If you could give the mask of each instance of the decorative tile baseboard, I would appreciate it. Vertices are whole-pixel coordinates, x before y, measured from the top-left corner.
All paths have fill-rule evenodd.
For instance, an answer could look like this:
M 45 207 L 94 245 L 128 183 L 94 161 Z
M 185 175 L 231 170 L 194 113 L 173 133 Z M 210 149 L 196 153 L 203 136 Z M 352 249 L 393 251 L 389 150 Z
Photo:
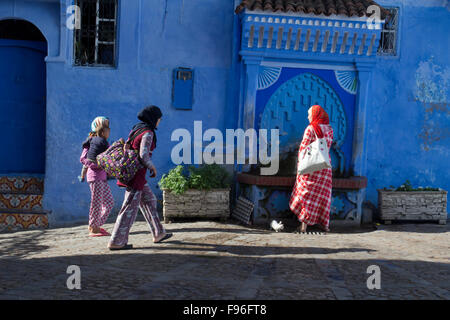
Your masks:
M 4 194 L 0 193 L 0 210 L 6 210 L 10 209 L 12 210 L 35 211 L 39 211 L 43 210 L 42 201 L 43 195 L 23 194 Z
M 44 181 L 42 178 L 34 177 L 0 177 L 0 193 L 10 193 L 33 194 L 43 194 L 44 188 Z
M 0 232 L 17 231 L 23 230 L 42 229 L 48 228 L 49 224 L 48 219 L 47 212 L 43 210 L 43 205 L 44 179 L 40 177 L 20 176 L 0 176 Z
M 37 229 L 44 229 L 48 228 L 49 224 L 47 215 L 43 213 L 32 213 L 28 214 L 24 213 L 9 213 L 0 213 L 0 232 L 11 231 L 15 231 Z

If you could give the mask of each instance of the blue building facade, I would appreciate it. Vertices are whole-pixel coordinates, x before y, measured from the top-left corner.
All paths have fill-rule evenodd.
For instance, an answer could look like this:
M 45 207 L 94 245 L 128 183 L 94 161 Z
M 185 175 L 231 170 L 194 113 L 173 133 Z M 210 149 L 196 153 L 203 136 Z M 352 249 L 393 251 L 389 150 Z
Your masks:
M 179 142 L 170 140 L 174 129 L 184 128 L 193 133 L 194 121 L 202 121 L 204 130 L 209 129 L 276 127 L 276 123 L 268 115 L 280 102 L 280 91 L 295 87 L 295 81 L 318 84 L 341 104 L 341 114 L 346 115 L 344 123 L 337 112 L 335 121 L 342 140 L 333 153 L 333 162 L 343 174 L 367 177 L 367 186 L 354 194 L 359 207 L 364 200 L 377 204 L 377 189 L 402 184 L 407 178 L 416 186 L 432 186 L 450 190 L 450 127 L 449 84 L 450 68 L 449 47 L 450 7 L 445 0 L 381 0 L 377 2 L 384 7 L 397 9 L 398 17 L 395 34 L 395 53 L 376 54 L 382 31 L 363 27 L 366 17 L 321 16 L 313 13 L 254 12 L 245 8 L 239 12 L 234 12 L 241 0 L 118 0 L 114 18 L 104 22 L 115 23 L 115 39 L 96 39 L 96 59 L 103 54 L 115 62 L 110 65 L 77 63 L 80 54 L 73 38 L 78 34 L 68 26 L 74 11 L 69 8 L 76 3 L 71 0 L 2 0 L 0 4 L 0 21 L 15 19 L 28 21 L 40 30 L 47 43 L 45 63 L 45 145 L 39 148 L 45 155 L 45 169 L 10 168 L 0 159 L 2 176 L 35 175 L 44 178 L 43 210 L 51 210 L 50 223 L 87 219 L 90 200 L 89 186 L 79 182 L 81 143 L 88 133 L 91 121 L 98 115 L 109 116 L 111 123 L 110 141 L 127 136 L 141 107 L 151 104 L 161 106 L 164 116 L 158 131 L 158 145 L 153 158 L 158 171 L 157 179 L 148 179 L 158 197 L 157 181 L 175 165 L 171 160 L 171 150 Z M 192 70 L 192 106 L 180 109 L 173 105 L 174 70 L 180 67 Z M 296 26 L 296 19 L 310 27 L 307 51 L 295 49 L 296 39 L 289 26 Z M 299 113 L 292 119 L 296 124 L 282 141 L 287 148 L 301 135 L 307 120 Z M 352 46 L 351 38 L 332 38 L 337 28 L 350 28 L 359 34 L 351 54 L 339 54 L 340 44 L 349 52 Z M 279 24 L 285 27 L 283 37 L 277 37 L 277 27 L 271 37 L 274 48 L 267 48 L 269 33 L 260 27 L 269 25 L 269 18 L 280 18 Z M 23 139 L 30 129 L 13 133 L 2 130 L 4 140 Z M 243 44 L 251 34 L 255 40 L 262 29 L 261 42 L 252 43 L 257 50 L 244 50 Z M 117 211 L 122 201 L 124 192 L 111 183 Z M 2 119 L 21 118 L 15 110 L 6 110 L 2 101 Z M 18 55 L 7 53 L 0 41 L 0 57 L 10 54 L 15 64 L 20 62 Z M 297 45 L 303 44 L 307 35 L 305 27 Z M 267 17 L 265 21 L 255 21 L 254 17 Z M 23 157 L 32 163 L 32 155 Z M 113 42 L 114 50 L 105 49 Z M 7 92 L 0 96 L 7 102 Z M 6 77 L 0 81 L 14 81 Z M 245 19 L 252 16 L 251 24 Z M 243 171 L 237 165 L 236 172 Z

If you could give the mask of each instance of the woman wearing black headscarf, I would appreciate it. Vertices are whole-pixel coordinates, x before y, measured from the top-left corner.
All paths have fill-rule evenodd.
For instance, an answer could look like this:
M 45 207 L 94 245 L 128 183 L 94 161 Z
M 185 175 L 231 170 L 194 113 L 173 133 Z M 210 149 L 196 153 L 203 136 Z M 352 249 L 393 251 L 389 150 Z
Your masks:
M 129 136 L 129 142 L 132 149 L 139 150 L 139 155 L 144 167 L 138 171 L 133 179 L 126 185 L 118 181 L 118 186 L 126 188 L 125 197 L 123 204 L 116 221 L 108 247 L 111 250 L 116 250 L 131 249 L 132 245 L 127 243 L 130 229 L 135 220 L 139 207 L 150 228 L 155 243 L 160 242 L 172 236 L 166 232 L 160 221 L 157 210 L 157 200 L 146 181 L 145 176 L 148 168 L 151 173 L 150 177 L 156 177 L 156 169 L 151 160 L 152 152 L 156 147 L 156 131 L 162 116 L 161 110 L 155 106 L 150 106 L 145 108 L 138 113 L 138 118 L 141 122 L 135 125 L 132 129 Z

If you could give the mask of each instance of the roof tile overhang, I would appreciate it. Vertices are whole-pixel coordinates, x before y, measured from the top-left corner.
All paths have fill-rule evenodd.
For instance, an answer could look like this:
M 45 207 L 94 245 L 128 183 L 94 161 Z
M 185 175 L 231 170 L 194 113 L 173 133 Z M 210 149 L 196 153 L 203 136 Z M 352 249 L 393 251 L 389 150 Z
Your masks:
M 369 7 L 373 5 L 376 5 L 380 7 L 380 18 L 384 20 L 389 15 L 389 11 L 385 9 L 372 0 L 243 0 L 237 7 L 235 11 L 238 14 L 245 10 L 271 12 L 298 13 L 321 15 L 329 16 L 332 15 L 342 15 L 350 17 L 369 17 L 371 14 L 367 12 Z

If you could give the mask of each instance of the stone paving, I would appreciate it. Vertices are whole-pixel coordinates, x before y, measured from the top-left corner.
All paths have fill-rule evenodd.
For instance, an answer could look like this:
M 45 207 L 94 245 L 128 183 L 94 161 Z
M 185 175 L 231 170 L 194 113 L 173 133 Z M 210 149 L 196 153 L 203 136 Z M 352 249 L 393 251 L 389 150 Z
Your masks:
M 112 252 L 106 249 L 108 237 L 93 238 L 87 237 L 87 225 L 80 226 L 0 234 L 0 299 L 247 299 L 450 299 L 450 248 L 449 225 L 425 224 L 396 224 L 388 226 L 370 226 L 358 229 L 336 229 L 327 234 L 294 234 L 292 230 L 276 233 L 262 228 L 246 227 L 232 222 L 198 221 L 170 223 L 165 227 L 175 235 L 166 242 L 153 245 L 146 222 L 136 221 L 131 231 L 129 242 L 135 246 L 133 250 Z M 78 265 L 81 269 L 81 290 L 69 290 L 65 284 L 69 276 L 66 272 L 68 265 Z M 379 265 L 381 272 L 381 289 L 368 290 L 366 283 L 369 276 L 366 271 L 369 265 Z M 110 231 L 113 225 L 108 223 L 105 228 Z

